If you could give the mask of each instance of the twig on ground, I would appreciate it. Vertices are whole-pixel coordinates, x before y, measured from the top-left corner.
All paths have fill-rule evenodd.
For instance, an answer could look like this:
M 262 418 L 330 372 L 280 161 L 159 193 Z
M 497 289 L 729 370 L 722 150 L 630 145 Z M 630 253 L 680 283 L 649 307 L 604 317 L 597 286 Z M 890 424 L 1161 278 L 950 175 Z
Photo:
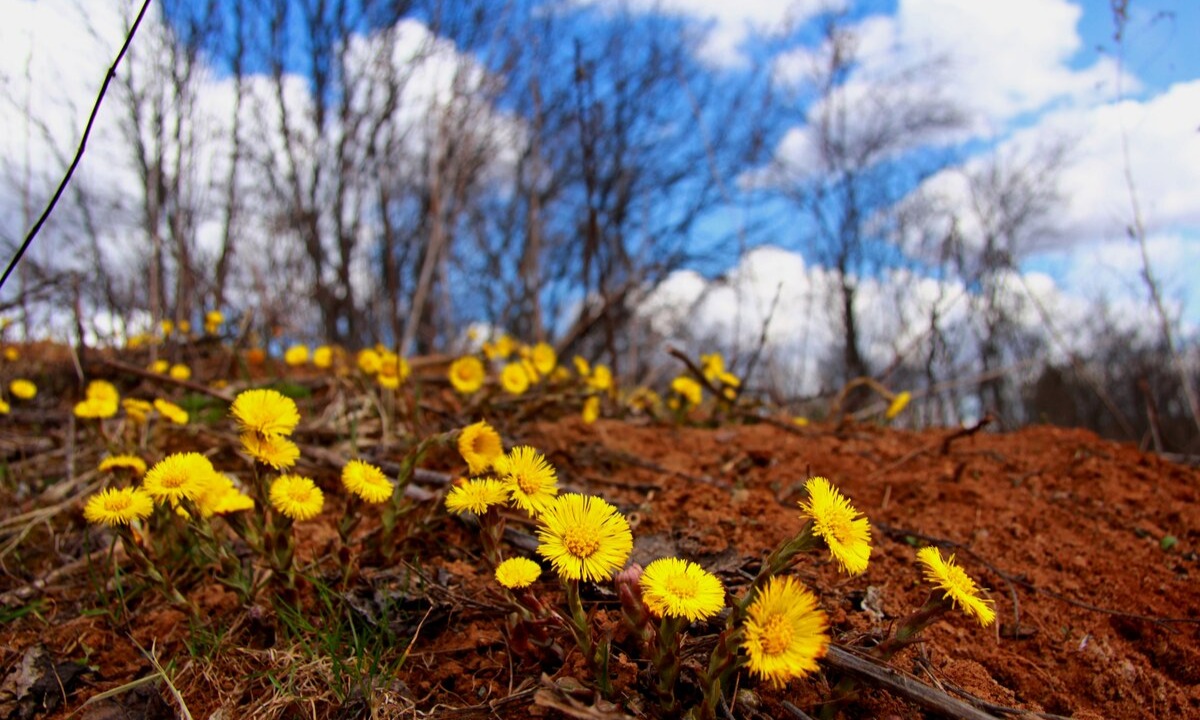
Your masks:
M 189 380 L 180 380 L 164 374 L 154 373 L 131 364 L 109 358 L 99 357 L 98 359 L 101 363 L 118 370 L 157 382 L 176 385 L 229 403 L 233 403 L 233 398 L 226 393 Z

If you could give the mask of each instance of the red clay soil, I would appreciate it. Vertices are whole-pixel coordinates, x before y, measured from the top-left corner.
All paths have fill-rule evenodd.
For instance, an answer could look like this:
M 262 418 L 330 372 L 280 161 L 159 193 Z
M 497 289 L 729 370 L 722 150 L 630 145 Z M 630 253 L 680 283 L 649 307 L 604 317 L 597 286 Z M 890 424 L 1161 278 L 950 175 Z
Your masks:
M 1039 426 L 1005 434 L 978 433 L 951 440 L 953 430 L 906 432 L 869 425 L 788 429 L 768 423 L 692 429 L 603 419 L 589 427 L 571 417 L 503 429 L 507 444 L 534 444 L 556 465 L 564 488 L 602 495 L 628 515 L 635 535 L 634 562 L 673 554 L 702 563 L 739 595 L 770 549 L 800 528 L 796 503 L 806 477 L 820 474 L 832 480 L 872 522 L 874 548 L 869 569 L 857 578 L 841 574 L 824 553 L 804 557 L 793 572 L 819 595 L 840 645 L 869 648 L 929 596 L 914 556 L 920 545 L 939 544 L 986 588 L 999 620 L 986 630 L 962 613 L 949 613 L 892 662 L 895 668 L 956 698 L 975 697 L 1002 718 L 1000 707 L 1081 718 L 1200 718 L 1200 588 L 1196 553 L 1200 535 L 1200 472 L 1081 431 Z M 354 690 L 336 701 L 313 678 L 338 677 L 339 669 L 283 640 L 280 618 L 267 600 L 248 608 L 219 586 L 201 581 L 189 591 L 203 615 L 193 620 L 150 595 L 130 600 L 132 620 L 127 626 L 92 611 L 97 601 L 86 567 L 5 605 L 10 620 L 0 631 L 0 717 L 172 718 L 178 706 L 169 688 L 151 684 L 84 706 L 86 699 L 153 673 L 147 654 L 153 649 L 194 717 L 654 717 L 646 669 L 619 630 L 612 586 L 586 588 L 598 626 L 615 630 L 613 705 L 561 690 L 573 678 L 588 679 L 576 652 L 541 666 L 511 656 L 498 592 L 484 563 L 477 529 L 441 510 L 442 485 L 428 484 L 413 516 L 425 524 L 424 535 L 407 541 L 395 565 L 363 563 L 345 596 L 368 617 L 384 595 L 408 604 L 398 631 L 412 641 L 402 665 L 368 690 Z M 778 689 L 743 676 L 732 709 L 733 717 L 799 717 L 784 702 L 816 717 L 839 679 L 829 670 Z M 59 531 L 26 540 L 55 538 L 58 547 L 28 547 L 7 559 L 0 594 L 21 589 L 38 578 L 84 553 L 80 502 L 63 507 Z M 933 714 L 893 692 L 866 686 L 840 717 L 924 718 Z M 24 665 L 54 663 L 73 677 L 43 693 L 36 706 L 12 702 Z M 306 558 L 337 552 L 334 524 L 342 508 L 333 501 L 319 519 L 300 525 Z M 691 626 L 684 647 L 684 695 L 721 627 L 717 621 Z M 429 469 L 462 472 L 448 451 L 426 459 Z M 534 589 L 557 603 L 562 595 L 548 572 Z M 301 588 L 300 605 L 315 618 L 320 605 L 308 588 Z M 321 483 L 333 489 L 337 471 L 330 467 L 312 470 Z

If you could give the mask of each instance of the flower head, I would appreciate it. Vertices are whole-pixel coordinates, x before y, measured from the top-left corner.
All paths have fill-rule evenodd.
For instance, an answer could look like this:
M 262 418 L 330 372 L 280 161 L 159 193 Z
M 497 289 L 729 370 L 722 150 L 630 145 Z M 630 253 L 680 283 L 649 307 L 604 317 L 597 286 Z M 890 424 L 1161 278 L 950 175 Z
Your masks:
M 140 477 L 145 474 L 147 470 L 147 466 L 144 460 L 139 457 L 131 455 L 114 455 L 103 459 L 98 466 L 98 470 L 102 472 L 114 472 L 120 470 L 129 470 L 135 475 Z
M 294 465 L 300 454 L 298 447 L 285 437 L 278 435 L 259 435 L 252 433 L 242 433 L 241 438 L 243 446 L 248 454 L 255 459 L 278 470 L 288 469 Z
M 170 377 L 176 380 L 186 381 L 190 379 L 192 374 L 190 368 L 183 364 L 175 364 L 170 366 L 168 373 Z
M 895 396 L 891 401 L 885 413 L 885 417 L 889 420 L 893 419 L 902 412 L 909 403 L 911 399 L 911 393 L 908 391 L 903 391 Z
M 375 466 L 360 460 L 352 460 L 344 466 L 341 476 L 342 483 L 349 492 L 369 503 L 376 504 L 384 502 L 393 496 L 394 487 L 382 470 Z
M 277 478 L 272 484 L 269 491 L 269 501 L 277 511 L 294 520 L 304 521 L 316 517 L 323 507 L 324 497 L 322 492 L 311 479 L 303 476 L 285 474 Z
M 516 446 L 508 453 L 497 458 L 494 462 L 494 469 L 508 489 L 511 501 L 532 515 L 538 514 L 558 494 L 557 477 L 554 469 L 537 450 L 528 446 Z
M 111 417 L 117 413 L 120 398 L 118 390 L 112 384 L 102 380 L 95 380 L 90 382 L 85 392 L 85 399 L 75 405 L 74 414 L 81 419 L 94 419 Z
M 508 490 L 505 484 L 493 478 L 484 478 L 472 480 L 453 486 L 447 494 L 445 504 L 448 511 L 455 514 L 461 514 L 465 512 L 481 515 L 491 506 L 504 504 L 509 496 Z
M 127 416 L 135 423 L 144 423 L 154 406 L 151 403 L 144 400 L 133 398 L 127 398 L 121 401 L 121 405 L 125 410 Z
M 520 395 L 528 390 L 530 383 L 530 377 L 523 363 L 519 361 L 514 361 L 505 365 L 501 372 L 500 378 L 501 384 L 508 393 L 514 395 Z
M 538 532 L 538 554 L 550 561 L 560 576 L 566 579 L 600 581 L 609 579 L 623 567 L 632 549 L 632 534 L 627 520 L 616 508 L 599 497 L 568 493 L 549 502 L 539 517 L 543 527 Z
M 477 475 L 487 471 L 503 453 L 501 438 L 497 432 L 485 421 L 480 421 L 463 428 L 458 439 L 458 450 L 468 464 L 469 472 L 473 475 Z
M 284 358 L 285 364 L 294 367 L 303 365 L 307 363 L 309 359 L 309 348 L 305 345 L 297 344 L 288 347 L 285 351 Z
M 819 607 L 816 597 L 793 578 L 776 576 L 769 579 L 748 609 L 744 632 L 744 644 L 751 673 L 768 680 L 778 688 L 792 678 L 802 677 L 818 669 L 817 660 L 825 655 L 829 644 L 827 616 Z
M 591 395 L 584 402 L 581 414 L 582 421 L 586 424 L 592 424 L 597 420 L 600 414 L 600 398 L 596 395 Z
M 675 378 L 672 382 L 671 389 L 686 400 L 689 407 L 698 405 L 701 402 L 703 393 L 702 387 L 699 382 L 688 376 L 682 375 Z
M 327 369 L 331 367 L 333 363 L 334 356 L 333 347 L 326 345 L 322 345 L 314 349 L 312 357 L 314 366 L 320 369 Z
M 204 489 L 196 500 L 196 504 L 202 517 L 207 517 L 254 508 L 254 500 L 238 490 L 230 477 L 222 473 L 214 472 L 210 477 Z
M 537 372 L 543 376 L 550 375 L 557 364 L 557 356 L 553 347 L 547 343 L 543 342 L 539 342 L 530 350 L 530 358 Z
M 979 590 L 974 581 L 959 567 L 954 562 L 954 557 L 952 553 L 948 560 L 943 558 L 938 548 L 930 546 L 918 550 L 918 559 L 925 567 L 925 578 L 944 592 L 944 598 L 949 599 L 953 605 L 962 607 L 965 612 L 975 617 L 983 627 L 987 626 L 995 619 L 995 612 L 990 601 L 982 599 L 979 595 Z
M 203 491 L 215 471 L 209 459 L 196 452 L 188 452 L 169 455 L 149 469 L 143 478 L 143 487 L 156 501 L 176 503 L 182 499 L 196 500 Z
M 535 561 L 522 557 L 515 557 L 502 561 L 495 570 L 495 579 L 503 586 L 510 589 L 517 589 L 526 587 L 536 581 L 542 572 L 542 568 Z
M 216 335 L 224 322 L 225 318 L 222 312 L 218 310 L 211 310 L 205 314 L 204 324 L 205 332 L 210 335 Z
M 612 389 L 613 385 L 612 371 L 607 365 L 598 364 L 593 367 L 591 375 L 587 380 L 588 385 L 593 391 L 602 392 Z
M 450 381 L 456 390 L 462 394 L 470 394 L 476 392 L 482 387 L 485 377 L 485 371 L 482 361 L 476 356 L 464 356 L 455 360 L 450 366 L 448 373 Z
M 246 390 L 237 396 L 231 407 L 231 412 L 244 433 L 253 433 L 260 436 L 277 435 L 290 436 L 300 419 L 299 412 L 294 401 L 275 390 L 265 389 Z
M 381 358 L 378 352 L 370 348 L 365 348 L 359 351 L 356 361 L 360 371 L 367 375 L 374 375 L 380 371 Z
M 34 398 L 37 393 L 37 387 L 33 382 L 26 379 L 14 379 L 10 384 L 9 389 L 13 396 L 22 400 L 29 400 Z
M 152 513 L 154 501 L 147 492 L 139 488 L 108 488 L 95 494 L 88 499 L 84 509 L 84 516 L 87 521 L 94 524 L 103 524 L 111 526 L 130 524 L 133 520 L 144 519 Z
M 657 559 L 647 565 L 640 578 L 644 601 L 655 616 L 682 617 L 694 622 L 708 618 L 720 611 L 724 606 L 725 590 L 719 579 L 695 563 L 672 557 Z
M 180 425 L 186 425 L 189 419 L 188 413 L 179 406 L 164 399 L 159 398 L 154 400 L 153 407 L 162 415 L 175 424 Z
M 813 531 L 825 541 L 833 557 L 844 571 L 852 575 L 860 574 L 866 570 L 871 550 L 869 522 L 823 477 L 813 477 L 808 480 L 805 486 L 809 496 L 807 501 L 799 502 L 803 514 L 813 520 Z

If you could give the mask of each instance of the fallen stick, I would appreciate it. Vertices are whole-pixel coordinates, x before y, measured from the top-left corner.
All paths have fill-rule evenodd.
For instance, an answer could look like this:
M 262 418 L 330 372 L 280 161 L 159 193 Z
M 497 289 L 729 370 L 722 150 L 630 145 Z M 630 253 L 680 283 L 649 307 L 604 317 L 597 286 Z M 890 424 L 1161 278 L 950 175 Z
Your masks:
M 995 716 L 978 709 L 914 678 L 906 676 L 894 669 L 859 656 L 834 645 L 830 645 L 824 663 L 848 674 L 870 682 L 876 686 L 916 703 L 926 709 L 949 718 L 964 720 L 998 720 Z

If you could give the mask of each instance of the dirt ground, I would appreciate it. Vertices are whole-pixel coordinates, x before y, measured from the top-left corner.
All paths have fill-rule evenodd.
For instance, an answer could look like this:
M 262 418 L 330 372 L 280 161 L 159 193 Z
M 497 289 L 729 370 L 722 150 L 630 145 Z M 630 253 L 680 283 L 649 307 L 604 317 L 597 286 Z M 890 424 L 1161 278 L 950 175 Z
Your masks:
M 804 557 L 794 570 L 830 614 L 836 644 L 869 648 L 929 594 L 915 560 L 917 546 L 939 544 L 988 590 L 999 620 L 985 631 L 961 612 L 948 615 L 926 631 L 925 641 L 893 659 L 894 668 L 952 696 L 973 698 L 997 718 L 1008 708 L 1076 718 L 1200 718 L 1200 566 L 1200 472 L 1083 431 L 1040 426 L 1003 434 L 935 429 L 912 433 L 874 425 L 785 427 L 783 423 L 729 423 L 707 428 L 608 418 L 587 426 L 574 413 L 555 419 L 498 421 L 506 445 L 530 444 L 547 453 L 565 488 L 601 495 L 627 513 L 636 540 L 632 560 L 643 564 L 668 554 L 688 558 L 717 573 L 736 597 L 769 550 L 801 526 L 795 501 L 810 474 L 830 478 L 871 521 L 874 549 L 868 571 L 857 578 L 840 574 L 824 553 Z M 413 533 L 390 564 L 362 559 L 337 596 L 372 627 L 385 622 L 406 643 L 395 666 L 356 686 L 343 649 L 314 648 L 288 638 L 271 598 L 243 607 L 232 592 L 199 577 L 187 589 L 202 613 L 191 618 L 152 595 L 128 598 L 125 618 L 96 606 L 105 556 L 93 552 L 107 536 L 82 522 L 82 493 L 14 481 L 56 463 L 88 464 L 68 442 L 69 421 L 45 409 L 7 418 L 0 445 L 8 459 L 0 519 L 4 571 L 0 581 L 0 718 L 175 718 L 182 698 L 192 717 L 652 717 L 645 666 L 621 635 L 611 585 L 585 588 L 597 625 L 615 631 L 613 704 L 595 703 L 569 686 L 585 674 L 577 653 L 535 664 L 510 654 L 503 605 L 482 556 L 477 527 L 442 510 L 440 473 L 461 473 L 461 463 L 449 450 L 428 455 L 414 484 Z M 743 677 L 730 712 L 737 718 L 818 716 L 840 675 L 829 670 L 778 689 Z M 306 452 L 307 471 L 330 491 L 323 515 L 298 526 L 302 558 L 321 564 L 341 551 L 335 525 L 344 507 L 336 492 L 336 469 Z M 841 717 L 923 718 L 934 715 L 896 693 L 866 686 Z M 693 675 L 722 626 L 714 621 L 691 626 L 684 644 L 685 694 Z M 188 428 L 167 444 L 216 446 L 222 436 L 215 430 Z M 307 616 L 319 618 L 322 599 L 303 583 L 295 602 Z M 554 601 L 562 598 L 557 581 L 546 572 L 534 589 Z M 321 447 L 325 431 L 313 420 L 299 439 L 308 447 Z M 517 549 L 533 529 L 512 517 L 510 543 Z M 156 679 L 153 657 L 174 682 L 124 686 L 140 678 Z M 313 419 L 331 395 L 301 407 Z M 36 524 L 22 520 L 40 508 L 50 509 Z M 377 446 L 377 460 L 399 460 Z M 330 682 L 345 682 L 342 693 L 331 693 Z

